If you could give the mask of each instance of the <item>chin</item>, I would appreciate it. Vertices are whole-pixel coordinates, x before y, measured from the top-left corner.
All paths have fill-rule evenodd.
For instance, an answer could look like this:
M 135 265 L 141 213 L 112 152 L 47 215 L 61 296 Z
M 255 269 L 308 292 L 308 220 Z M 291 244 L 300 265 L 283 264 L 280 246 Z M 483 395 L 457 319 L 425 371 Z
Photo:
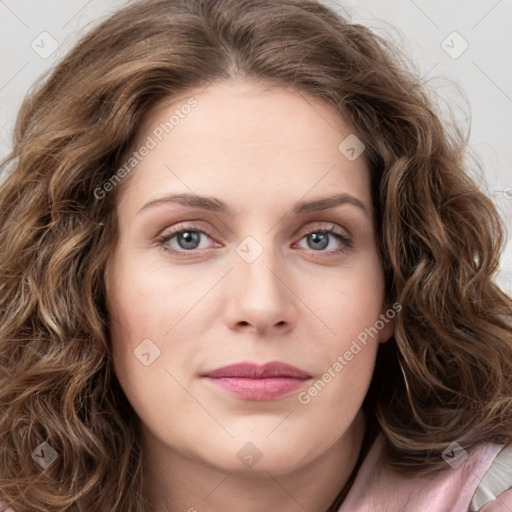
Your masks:
M 273 433 L 266 440 L 267 432 L 258 440 L 247 436 L 231 439 L 226 446 L 216 445 L 215 452 L 210 451 L 207 463 L 219 470 L 230 472 L 259 474 L 263 477 L 268 477 L 268 472 L 273 475 L 288 474 L 308 463 L 307 458 L 314 459 L 313 448 L 305 445 L 303 441 L 286 439 L 286 444 L 283 444 L 283 439 L 278 436 L 272 439 Z M 209 450 L 205 449 L 202 453 L 204 458 L 204 453 Z

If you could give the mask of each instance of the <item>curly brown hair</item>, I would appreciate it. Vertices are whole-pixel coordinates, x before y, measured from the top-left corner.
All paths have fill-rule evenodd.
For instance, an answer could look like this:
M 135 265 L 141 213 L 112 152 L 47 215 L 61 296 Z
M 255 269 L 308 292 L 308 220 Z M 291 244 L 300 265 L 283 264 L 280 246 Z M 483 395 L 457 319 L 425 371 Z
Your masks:
M 0 498 L 19 512 L 45 511 L 50 512 L 105 510 L 122 512 L 151 511 L 151 506 L 144 494 L 139 420 L 126 398 L 112 369 L 104 271 L 117 239 L 116 199 L 122 187 L 115 187 L 100 200 L 97 191 L 121 165 L 147 112 L 160 102 L 221 79 L 237 77 L 289 87 L 330 104 L 351 125 L 366 146 L 365 155 L 370 166 L 376 226 L 388 300 L 401 304 L 392 339 L 380 347 L 373 381 L 364 404 L 367 421 L 384 433 L 393 468 L 414 472 L 437 471 L 444 463 L 439 453 L 455 439 L 467 449 L 481 442 L 512 442 L 512 300 L 493 282 L 504 240 L 504 228 L 494 205 L 468 176 L 465 158 L 466 137 L 454 123 L 448 127 L 437 115 L 429 91 L 392 44 L 361 25 L 351 23 L 333 9 L 314 0 L 144 0 L 131 3 L 86 34 L 48 76 L 38 82 L 25 98 L 16 121 L 13 149 L 1 166 L 4 180 L 0 189 L 0 428 Z M 46 441 L 59 456 L 43 473 L 31 453 Z

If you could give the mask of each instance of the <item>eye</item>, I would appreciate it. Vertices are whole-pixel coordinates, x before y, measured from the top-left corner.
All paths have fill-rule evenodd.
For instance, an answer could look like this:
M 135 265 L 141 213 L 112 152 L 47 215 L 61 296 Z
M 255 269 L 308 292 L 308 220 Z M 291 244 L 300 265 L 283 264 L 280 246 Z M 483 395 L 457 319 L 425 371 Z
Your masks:
M 157 241 L 160 246 L 166 251 L 178 255 L 182 255 L 185 253 L 192 253 L 205 247 L 200 245 L 203 238 L 210 238 L 210 235 L 203 230 L 194 225 L 181 225 L 160 237 Z
M 171 253 L 178 256 L 186 256 L 209 247 L 201 246 L 201 242 L 212 237 L 206 232 L 197 226 L 192 224 L 180 225 L 166 233 L 157 240 L 158 244 L 167 252 Z M 313 229 L 307 232 L 299 241 L 306 240 L 307 245 L 306 249 L 310 249 L 317 253 L 322 253 L 321 255 L 335 256 L 345 252 L 352 247 L 352 238 L 332 225 L 328 228 L 323 228 Z
M 301 239 L 306 241 L 307 247 L 315 252 L 327 253 L 331 255 L 335 255 L 346 252 L 350 248 L 352 247 L 352 239 L 346 234 L 336 229 L 334 225 L 328 228 L 320 228 L 308 231 Z M 324 250 L 330 247 L 330 250 Z M 334 244 L 330 244 L 332 240 Z

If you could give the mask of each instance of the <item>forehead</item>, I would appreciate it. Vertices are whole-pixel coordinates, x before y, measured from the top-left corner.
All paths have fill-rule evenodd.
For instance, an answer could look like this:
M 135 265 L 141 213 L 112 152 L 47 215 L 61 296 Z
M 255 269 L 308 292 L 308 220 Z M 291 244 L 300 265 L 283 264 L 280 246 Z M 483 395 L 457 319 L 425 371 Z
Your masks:
M 353 131 L 330 105 L 294 89 L 246 82 L 218 82 L 200 90 L 194 90 L 162 102 L 145 117 L 139 128 L 134 151 L 148 143 L 153 147 L 137 165 L 130 179 L 132 192 L 147 199 L 167 190 L 225 197 L 236 195 L 243 200 L 267 197 L 271 200 L 295 199 L 308 194 L 324 195 L 335 190 L 369 198 L 369 171 L 363 154 L 351 161 L 343 151 L 343 142 L 354 135 Z

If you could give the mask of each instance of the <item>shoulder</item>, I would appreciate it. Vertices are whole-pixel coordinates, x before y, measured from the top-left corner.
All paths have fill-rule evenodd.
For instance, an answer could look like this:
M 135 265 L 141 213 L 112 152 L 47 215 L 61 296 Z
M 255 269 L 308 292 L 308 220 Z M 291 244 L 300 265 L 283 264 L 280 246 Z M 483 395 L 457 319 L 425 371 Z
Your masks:
M 512 447 L 489 443 L 481 444 L 466 452 L 459 444 L 453 443 L 443 453 L 443 457 L 447 464 L 445 468 L 435 473 L 424 476 L 412 476 L 404 472 L 393 471 L 387 466 L 385 456 L 385 438 L 380 434 L 369 451 L 339 512 L 367 512 L 373 510 L 384 512 L 395 512 L 400 509 L 409 512 L 444 512 L 448 511 L 467 512 L 512 512 L 511 498 L 512 494 Z
M 469 512 L 507 512 L 512 511 L 512 444 L 503 447 L 494 458 L 490 467 L 483 477 L 475 491 L 470 506 Z

